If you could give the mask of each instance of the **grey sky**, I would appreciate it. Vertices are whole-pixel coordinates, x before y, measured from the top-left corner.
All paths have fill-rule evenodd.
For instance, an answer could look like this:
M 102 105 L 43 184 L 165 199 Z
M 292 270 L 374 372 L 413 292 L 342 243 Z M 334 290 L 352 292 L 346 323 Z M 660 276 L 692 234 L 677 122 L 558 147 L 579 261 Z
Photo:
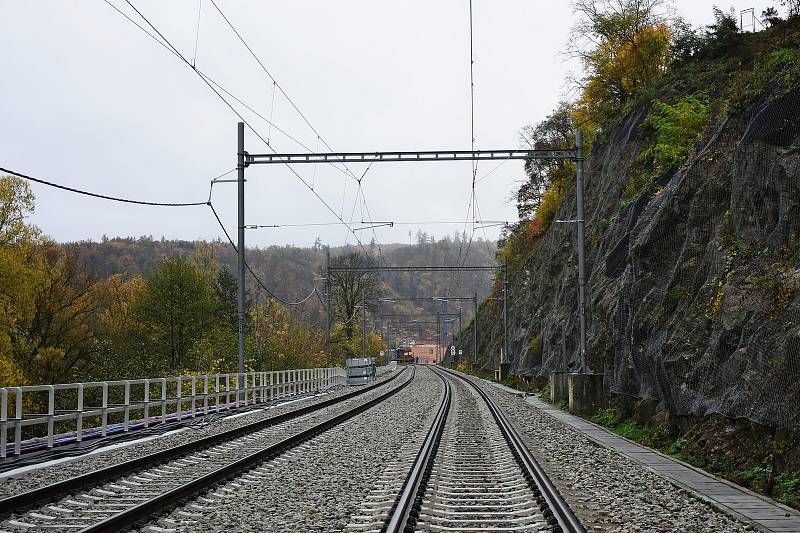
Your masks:
M 0 165 L 64 184 L 102 193 L 155 201 L 205 201 L 211 178 L 235 167 L 236 117 L 190 70 L 101 0 L 75 2 L 4 0 L 0 3 L 0 122 Z M 358 1 L 251 2 L 218 0 L 218 4 L 323 137 L 337 151 L 470 148 L 468 0 L 394 2 Z M 564 76 L 576 67 L 559 55 L 572 24 L 568 1 L 474 1 L 475 115 L 477 148 L 514 148 L 520 126 L 543 119 L 565 94 Z M 223 236 L 208 207 L 162 208 L 123 205 L 79 196 L 34 184 L 38 210 L 31 220 L 58 241 L 126 235 L 192 239 Z M 471 181 L 470 164 L 463 163 L 374 164 L 362 183 L 373 220 L 465 220 Z M 314 150 L 317 138 L 278 93 L 272 106 L 272 84 L 225 24 L 209 0 L 202 1 L 196 66 Z M 247 169 L 247 224 L 330 222 L 337 220 L 285 167 L 261 166 Z M 186 57 L 194 56 L 199 0 L 132 1 Z M 328 166 L 302 165 L 295 168 L 345 220 L 361 221 L 355 183 Z M 515 209 L 507 198 L 522 175 L 522 163 L 509 161 L 478 184 L 477 195 L 482 219 L 515 220 Z M 354 241 L 344 226 L 270 229 L 248 232 L 248 245 L 291 244 L 310 246 L 317 236 L 334 245 Z M 230 232 L 236 230 L 235 184 L 219 184 L 212 198 Z M 676 9 L 695 25 L 712 21 L 711 1 L 678 0 Z M 377 229 L 379 242 L 407 242 L 411 226 Z M 269 138 L 279 152 L 306 151 L 273 130 Z M 436 237 L 458 230 L 460 226 L 421 225 Z M 267 151 L 249 131 L 245 146 L 250 153 Z M 749 0 L 736 3 L 736 10 L 780 3 Z M 269 126 L 246 111 L 246 118 L 266 137 Z M 479 179 L 497 165 L 483 161 L 478 168 Z M 109 0 L 121 9 L 135 15 L 122 0 Z M 494 240 L 498 229 L 490 227 L 485 234 Z M 350 165 L 359 176 L 366 166 Z M 358 232 L 368 242 L 372 232 Z

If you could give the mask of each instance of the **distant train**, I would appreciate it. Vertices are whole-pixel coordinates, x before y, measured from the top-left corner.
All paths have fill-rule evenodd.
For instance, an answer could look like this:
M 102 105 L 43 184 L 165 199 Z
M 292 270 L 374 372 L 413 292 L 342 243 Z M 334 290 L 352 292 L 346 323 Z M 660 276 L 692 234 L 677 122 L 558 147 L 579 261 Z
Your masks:
M 394 360 L 399 364 L 411 364 L 415 363 L 415 358 L 410 347 L 399 347 L 394 350 Z

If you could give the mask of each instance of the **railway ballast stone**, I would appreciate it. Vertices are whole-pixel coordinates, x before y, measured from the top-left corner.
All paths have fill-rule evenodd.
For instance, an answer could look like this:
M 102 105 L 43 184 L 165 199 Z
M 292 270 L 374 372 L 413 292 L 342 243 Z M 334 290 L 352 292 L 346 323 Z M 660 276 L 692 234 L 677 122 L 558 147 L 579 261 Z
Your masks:
M 589 532 L 612 532 L 735 533 L 754 531 L 752 527 L 738 521 L 672 484 L 645 467 L 610 449 L 597 445 L 582 434 L 526 402 L 522 396 L 505 392 L 482 380 L 474 380 L 492 396 L 505 411 L 531 451 Z

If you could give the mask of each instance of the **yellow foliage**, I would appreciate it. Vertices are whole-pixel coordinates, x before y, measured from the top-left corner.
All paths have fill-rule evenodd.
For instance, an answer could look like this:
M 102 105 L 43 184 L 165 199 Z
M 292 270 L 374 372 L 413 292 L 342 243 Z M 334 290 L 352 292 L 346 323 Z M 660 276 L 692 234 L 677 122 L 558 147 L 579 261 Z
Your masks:
M 546 232 L 552 223 L 558 210 L 563 202 L 565 194 L 564 187 L 561 180 L 557 179 L 552 182 L 542 195 L 542 199 L 531 221 L 522 221 L 520 228 L 512 233 L 508 238 L 505 244 L 498 252 L 498 260 L 507 263 L 511 273 L 517 272 L 522 266 L 526 258 L 533 250 L 537 239 Z
M 20 386 L 27 383 L 23 371 L 10 359 L 0 354 L 0 387 Z
M 554 219 L 556 213 L 562 204 L 564 199 L 564 188 L 561 181 L 554 181 L 543 194 L 541 203 L 537 209 L 535 217 L 539 225 L 542 234 L 551 224 Z
M 666 70 L 670 59 L 670 47 L 671 29 L 665 24 L 647 25 L 627 38 L 619 41 L 607 40 L 598 44 L 596 48 L 586 55 L 584 62 L 589 73 L 586 79 L 574 113 L 575 124 L 592 136 L 600 124 L 660 78 Z

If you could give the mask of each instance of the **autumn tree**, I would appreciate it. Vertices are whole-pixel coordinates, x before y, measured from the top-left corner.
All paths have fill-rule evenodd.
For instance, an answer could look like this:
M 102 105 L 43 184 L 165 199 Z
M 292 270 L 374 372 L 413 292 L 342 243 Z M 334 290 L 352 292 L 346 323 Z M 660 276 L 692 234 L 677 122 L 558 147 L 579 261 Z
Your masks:
M 666 14 L 668 0 L 575 0 L 572 5 L 579 20 L 572 31 L 568 52 L 582 62 L 586 75 L 577 82 L 581 92 L 576 113 L 577 122 L 587 130 L 594 129 L 662 76 L 670 60 L 670 44 L 671 32 Z
M 81 265 L 77 253 L 68 247 L 61 246 L 42 237 L 38 229 L 27 223 L 26 218 L 34 209 L 34 197 L 26 182 L 14 177 L 0 178 L 0 311 L 0 366 L 14 376 L 24 375 L 24 380 L 36 383 L 54 383 L 72 380 L 76 376 L 83 375 L 97 363 L 99 354 L 98 348 L 105 333 L 98 317 L 107 305 L 107 283 L 95 277 Z
M 11 176 L 0 177 L 0 386 L 21 384 L 25 381 L 24 372 L 16 360 L 13 347 L 17 342 L 19 327 L 33 315 L 35 304 L 35 292 L 38 278 L 34 250 L 34 246 L 38 240 L 38 229 L 25 223 L 25 218 L 34 211 L 34 197 L 28 185 L 24 180 Z
M 24 366 L 27 375 L 37 382 L 54 383 L 69 381 L 76 375 L 81 375 L 93 365 L 98 354 L 97 345 L 98 338 L 104 335 L 98 317 L 106 305 L 107 288 L 105 283 L 84 270 L 74 253 L 53 243 L 45 243 L 39 250 L 39 282 L 35 296 L 35 308 L 32 317 L 22 325 L 15 349 L 18 359 Z
M 163 369 L 163 363 L 149 348 L 149 339 L 137 321 L 134 304 L 141 296 L 145 288 L 145 280 L 140 276 L 125 276 L 117 273 L 104 280 L 106 304 L 98 315 L 99 327 L 104 334 L 98 338 L 98 357 L 87 377 L 95 380 L 112 379 L 133 379 L 160 375 Z
M 342 324 L 336 324 L 332 332 L 332 344 L 334 363 L 343 365 L 347 358 L 358 358 L 362 357 L 362 339 L 361 323 L 356 321 L 352 324 L 353 332 L 352 336 L 347 338 L 346 325 Z M 383 343 L 379 334 L 373 331 L 366 331 L 365 345 L 367 357 L 379 357 L 379 352 L 386 349 L 386 345 Z
M 253 341 L 253 363 L 255 367 L 265 370 L 277 370 L 291 368 L 321 366 L 325 364 L 324 351 L 325 340 L 322 331 L 304 323 L 285 307 L 271 297 L 264 302 L 255 304 L 252 309 L 250 330 Z

